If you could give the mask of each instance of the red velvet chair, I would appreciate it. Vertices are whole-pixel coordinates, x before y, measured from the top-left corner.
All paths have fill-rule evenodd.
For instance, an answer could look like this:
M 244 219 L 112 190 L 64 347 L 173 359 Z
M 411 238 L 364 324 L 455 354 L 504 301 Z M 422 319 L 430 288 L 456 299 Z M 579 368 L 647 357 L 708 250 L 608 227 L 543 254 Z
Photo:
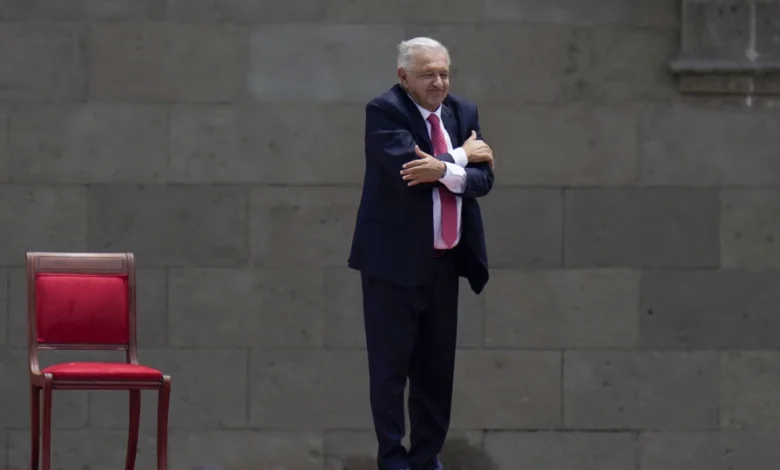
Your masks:
M 38 470 L 41 437 L 40 394 L 43 390 L 42 470 L 51 470 L 51 426 L 52 392 L 56 389 L 79 390 L 129 390 L 129 430 L 125 470 L 134 470 L 139 431 L 141 390 L 147 389 L 158 390 L 157 435 L 157 470 L 167 470 L 167 434 L 170 391 L 170 377 L 157 370 L 138 364 L 136 336 L 135 261 L 132 253 L 91 254 L 71 253 L 27 253 L 27 295 L 28 347 L 31 393 L 31 470 Z M 37 352 L 42 349 L 71 350 L 104 350 L 125 351 L 126 362 L 71 362 L 52 365 L 40 370 Z

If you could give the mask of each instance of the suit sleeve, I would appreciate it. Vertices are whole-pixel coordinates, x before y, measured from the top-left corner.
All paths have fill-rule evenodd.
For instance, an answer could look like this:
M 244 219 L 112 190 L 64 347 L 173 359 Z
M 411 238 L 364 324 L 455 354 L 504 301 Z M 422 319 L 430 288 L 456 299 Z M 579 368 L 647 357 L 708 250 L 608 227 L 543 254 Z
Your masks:
M 494 174 L 488 163 L 481 162 L 479 163 L 470 163 L 465 167 L 466 175 L 466 186 L 464 190 L 460 195 L 465 198 L 476 198 L 485 196 L 491 191 L 494 180 Z M 483 141 L 483 137 L 480 126 L 478 110 L 475 106 L 474 111 L 474 116 L 472 122 L 478 139 Z
M 406 129 L 391 115 L 372 102 L 366 106 L 366 120 L 365 143 L 367 157 L 376 159 L 381 166 L 391 172 L 397 179 L 400 185 L 407 188 L 411 191 L 423 191 L 430 190 L 440 184 L 439 182 L 418 184 L 414 186 L 408 186 L 400 174 L 404 164 L 419 158 L 414 149 L 416 143 L 410 131 Z M 451 154 L 447 153 L 435 157 L 446 163 L 455 163 Z

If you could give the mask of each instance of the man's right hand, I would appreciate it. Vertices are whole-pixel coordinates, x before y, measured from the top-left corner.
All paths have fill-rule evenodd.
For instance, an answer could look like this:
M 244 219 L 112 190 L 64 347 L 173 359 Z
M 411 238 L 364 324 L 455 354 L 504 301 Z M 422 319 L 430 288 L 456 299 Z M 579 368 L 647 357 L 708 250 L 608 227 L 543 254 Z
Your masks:
M 462 146 L 468 158 L 468 163 L 488 162 L 492 169 L 494 166 L 494 162 L 492 150 L 484 141 L 478 140 L 476 132 L 472 130 L 471 136 L 466 140 Z

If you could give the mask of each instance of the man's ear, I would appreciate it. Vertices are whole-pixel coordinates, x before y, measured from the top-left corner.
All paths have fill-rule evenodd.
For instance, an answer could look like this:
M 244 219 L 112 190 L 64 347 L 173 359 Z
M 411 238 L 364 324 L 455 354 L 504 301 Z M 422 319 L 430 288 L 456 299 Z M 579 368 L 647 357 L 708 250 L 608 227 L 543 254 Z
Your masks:
M 408 88 L 407 87 L 407 71 L 403 68 L 398 68 L 397 73 L 397 77 L 398 75 L 399 82 L 404 89 Z

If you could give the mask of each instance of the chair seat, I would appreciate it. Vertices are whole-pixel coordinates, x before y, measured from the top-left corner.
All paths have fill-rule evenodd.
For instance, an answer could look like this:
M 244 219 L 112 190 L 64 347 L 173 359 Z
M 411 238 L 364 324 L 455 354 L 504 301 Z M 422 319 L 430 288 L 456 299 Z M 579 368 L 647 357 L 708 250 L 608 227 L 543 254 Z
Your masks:
M 93 380 L 98 381 L 102 380 L 109 381 L 117 380 L 122 381 L 137 381 L 162 380 L 163 376 L 162 372 L 152 368 L 141 365 L 123 363 L 105 362 L 70 362 L 53 365 L 42 369 L 42 373 L 51 373 L 55 380 Z

